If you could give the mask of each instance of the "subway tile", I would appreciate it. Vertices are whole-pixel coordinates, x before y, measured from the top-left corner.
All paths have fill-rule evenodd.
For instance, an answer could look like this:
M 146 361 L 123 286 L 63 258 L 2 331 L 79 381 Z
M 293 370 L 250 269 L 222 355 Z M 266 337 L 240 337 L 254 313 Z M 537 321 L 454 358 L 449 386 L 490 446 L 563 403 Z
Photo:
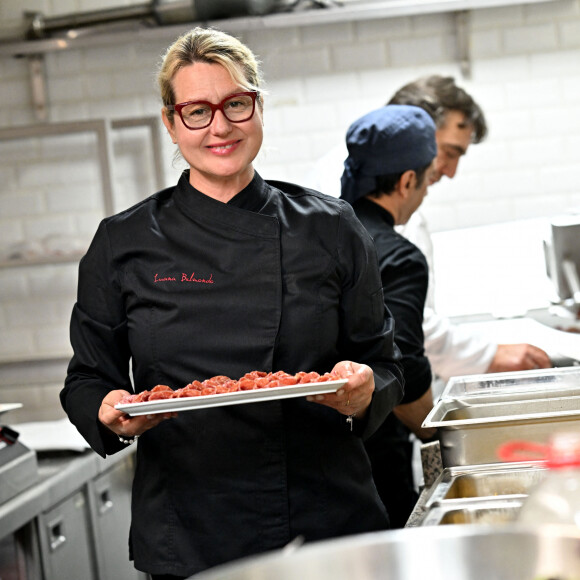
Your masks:
M 74 298 L 76 293 L 78 263 L 71 263 L 69 264 L 46 265 L 41 268 L 29 268 L 27 274 L 29 291 L 30 295 L 37 298 L 46 295 L 52 299 L 59 298 L 64 299 L 64 297 Z
M 578 183 L 580 183 L 580 167 L 577 163 L 571 164 L 565 165 L 561 164 L 557 165 L 555 164 L 542 166 L 539 171 L 539 179 L 545 193 L 573 193 L 578 191 Z
M 534 167 L 538 167 L 555 164 L 562 158 L 564 145 L 561 137 L 552 134 L 533 138 L 515 140 L 510 143 L 511 154 L 510 156 L 511 160 L 516 167 L 524 167 L 529 166 Z
M 52 53 L 48 53 L 44 56 L 45 62 L 46 72 L 49 79 L 56 75 L 61 76 L 77 76 L 83 73 L 83 64 L 82 52 L 75 50 L 69 51 L 59 51 Z
M 286 50 L 272 51 L 263 59 L 264 65 L 264 69 L 267 73 L 268 78 L 275 79 L 279 78 L 306 77 L 314 75 L 327 73 L 331 71 L 330 50 L 326 47 L 313 47 L 313 48 L 298 50 Z
M 530 164 L 528 167 L 524 166 L 517 169 L 509 168 L 498 170 L 484 174 L 481 180 L 481 187 L 484 196 L 493 197 L 506 197 L 510 199 L 513 197 L 520 197 L 525 198 L 543 194 L 543 189 L 539 183 L 534 164 Z
M 78 77 L 69 76 L 67 77 L 56 77 L 56 76 L 51 79 L 50 88 L 50 98 L 65 103 L 68 101 L 72 101 L 77 102 L 85 97 L 83 87 Z
M 300 30 L 302 44 L 306 47 L 311 46 L 329 46 L 352 45 L 354 38 L 354 23 L 350 22 L 339 22 L 337 23 L 332 23 L 316 26 L 303 26 Z
M 23 24 L 23 14 L 24 10 L 32 12 L 40 12 L 44 14 L 48 14 L 49 6 L 49 0 L 3 0 L 0 4 L 0 20 L 3 24 L 0 24 L 0 29 L 4 29 L 4 23 L 10 22 L 11 26 L 6 28 L 12 32 L 14 26 L 20 28 L 20 25 Z
M 564 136 L 578 134 L 580 131 L 580 116 L 578 113 L 578 107 L 570 106 L 555 106 L 553 107 L 546 107 L 533 111 L 532 117 L 534 129 L 538 135 L 557 134 Z
M 412 66 L 421 63 L 436 63 L 449 60 L 448 48 L 444 37 L 440 36 L 433 36 L 422 38 L 414 38 L 398 40 L 392 40 L 388 42 L 391 65 L 395 67 Z
M 527 199 L 521 198 L 514 199 L 514 219 L 520 219 L 531 218 L 541 216 L 555 216 L 561 213 L 565 213 L 569 207 L 566 198 L 566 194 L 556 192 L 553 187 L 542 195 L 538 196 L 531 196 Z
M 359 77 L 356 66 L 348 72 L 310 77 L 306 79 L 301 87 L 304 97 L 305 102 L 330 102 L 335 103 L 341 101 L 351 102 L 361 97 L 361 91 L 359 87 Z
M 530 78 L 530 58 L 524 55 L 512 56 L 505 56 L 495 59 L 485 59 L 477 60 L 472 63 L 472 78 L 478 83 L 484 82 L 503 83 L 520 79 L 526 79 Z
M 506 55 L 517 53 L 536 53 L 543 50 L 555 50 L 558 46 L 558 30 L 554 23 L 550 22 L 545 24 L 533 26 L 517 27 L 506 29 L 502 32 L 504 50 Z
M 577 0 L 558 0 L 558 1 L 534 3 L 523 6 L 524 12 L 524 22 L 527 24 L 533 24 L 537 22 L 546 22 L 556 20 L 564 20 L 578 16 L 578 5 Z
M 37 215 L 43 213 L 46 209 L 42 195 L 39 192 L 29 193 L 18 192 L 14 194 L 0 195 L 0 213 L 3 218 L 16 218 L 31 215 Z
M 73 214 L 66 215 L 56 215 L 54 216 L 48 215 L 40 217 L 32 217 L 26 220 L 23 225 L 25 237 L 31 240 L 41 240 L 45 237 L 57 232 L 66 235 L 76 235 L 75 226 L 75 219 Z
M 20 103 L 29 103 L 30 101 L 27 84 L 19 79 L 14 79 L 12 80 L 8 80 L 0 83 L 0 101 L 4 107 L 11 107 Z
M 341 71 L 383 68 L 387 65 L 388 60 L 387 53 L 388 50 L 384 42 L 376 42 L 372 43 L 364 43 L 346 46 L 336 46 L 331 49 L 332 61 L 334 70 Z
M 487 114 L 487 110 L 484 105 L 483 109 L 486 114 L 489 132 L 487 139 L 491 139 L 500 141 L 514 139 L 524 139 L 534 136 L 534 131 L 531 112 L 528 110 L 512 109 L 494 110 L 491 114 Z
M 17 357 L 33 356 L 35 352 L 34 338 L 33 331 L 29 329 L 9 328 L 0 329 L 0 361 L 12 360 Z
M 15 300 L 22 299 L 30 295 L 26 268 L 22 267 L 17 268 L 4 268 L 0 269 L 0 294 L 2 297 L 2 303 L 11 302 Z
M 428 36 L 436 34 L 455 34 L 455 15 L 451 12 L 440 12 L 440 13 L 416 15 L 411 18 L 411 29 L 412 35 L 417 37 Z
M 35 345 L 39 354 L 44 355 L 61 356 L 69 353 L 71 349 L 70 344 L 68 328 L 68 320 L 60 322 L 61 324 L 54 324 L 46 328 L 40 328 L 35 334 Z
M 580 50 L 561 50 L 556 52 L 540 52 L 529 56 L 530 68 L 530 75 L 534 78 L 542 78 L 546 77 L 554 80 L 559 79 L 565 81 L 570 78 L 580 77 Z
M 559 24 L 559 28 L 561 44 L 563 48 L 580 48 L 580 19 L 569 21 L 570 22 L 565 21 Z
M 286 28 L 262 28 L 258 30 L 247 31 L 245 35 L 245 42 L 258 57 L 262 62 L 272 50 L 277 51 L 300 48 L 302 44 L 301 37 L 301 29 L 298 27 L 290 27 Z M 318 27 L 313 28 L 318 29 Z
M 92 182 L 88 183 L 82 182 L 83 183 L 68 184 L 51 189 L 46 195 L 46 208 L 49 213 L 71 213 L 93 211 L 99 211 L 103 206 L 102 191 L 98 182 Z
M 559 103 L 561 92 L 559 84 L 552 79 L 533 79 L 506 83 L 505 87 L 507 98 L 507 106 L 511 108 L 520 108 L 525 107 L 531 109 L 535 109 L 539 107 L 554 105 Z
M 470 25 L 474 30 L 478 30 L 490 28 L 494 29 L 501 27 L 523 25 L 524 21 L 524 11 L 522 6 L 518 5 L 511 6 L 477 9 L 471 11 L 470 20 Z
M 470 51 L 470 57 L 475 59 L 484 58 L 494 58 L 502 55 L 502 40 L 500 31 L 497 29 L 490 29 L 492 30 L 475 31 L 471 34 Z
M 4 255 L 6 249 L 16 242 L 24 240 L 23 223 L 19 220 L 0 218 L 0 253 Z
M 380 18 L 369 20 L 362 20 L 355 23 L 355 34 L 358 39 L 366 41 L 377 39 L 384 39 L 403 38 L 411 35 L 413 30 L 411 17 L 397 17 L 393 18 Z
M 25 301 L 12 301 L 6 315 L 8 329 L 15 329 L 19 328 L 23 329 L 46 325 L 51 325 L 58 321 L 50 300 L 39 301 L 35 300 L 27 300 Z

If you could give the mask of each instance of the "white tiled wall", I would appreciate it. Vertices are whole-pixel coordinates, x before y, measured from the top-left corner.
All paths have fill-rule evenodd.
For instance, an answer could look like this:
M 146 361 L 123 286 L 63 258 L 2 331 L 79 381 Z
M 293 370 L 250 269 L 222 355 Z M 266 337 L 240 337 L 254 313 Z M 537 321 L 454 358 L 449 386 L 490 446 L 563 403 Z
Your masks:
M 435 73 L 452 75 L 483 105 L 491 132 L 485 143 L 472 147 L 456 178 L 433 186 L 423 208 L 434 232 L 560 213 L 580 206 L 580 0 L 561 1 L 474 10 L 471 14 L 469 41 L 472 59 L 471 78 L 462 79 L 456 52 L 454 17 L 450 13 L 276 29 L 253 30 L 237 33 L 262 59 L 268 90 L 265 113 L 265 144 L 256 165 L 263 177 L 302 182 L 316 160 L 342 139 L 350 122 L 371 109 L 381 106 L 400 85 L 421 75 Z M 0 143 L 0 245 L 4 245 L 53 232 L 91 236 L 101 215 L 94 147 L 87 137 L 78 137 L 62 139 Z M 45 55 L 45 64 L 49 122 L 157 115 L 160 107 L 154 79 L 156 66 L 165 47 L 170 43 L 170 39 L 78 49 Z M 74 300 L 76 265 L 0 269 L 0 360 L 67 354 L 68 316 Z M 27 59 L 0 56 L 0 129 L 36 123 L 32 108 Z M 141 3 L 137 0 L 4 0 L 0 1 L 0 38 L 12 37 L 21 27 L 23 10 L 40 11 L 47 16 Z M 116 209 L 120 209 L 153 192 L 153 186 L 142 176 L 144 168 L 139 139 L 117 139 L 115 173 Z M 183 166 L 173 160 L 173 145 L 163 134 L 167 185 L 173 183 Z

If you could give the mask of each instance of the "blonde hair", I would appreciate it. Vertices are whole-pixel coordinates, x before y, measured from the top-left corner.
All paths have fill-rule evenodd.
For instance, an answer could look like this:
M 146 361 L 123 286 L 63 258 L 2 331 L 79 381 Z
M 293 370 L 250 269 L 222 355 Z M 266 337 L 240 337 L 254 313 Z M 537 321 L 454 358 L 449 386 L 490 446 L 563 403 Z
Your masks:
M 167 50 L 160 67 L 157 78 L 162 100 L 164 106 L 176 104 L 173 86 L 173 79 L 179 70 L 196 62 L 220 64 L 228 71 L 234 81 L 245 90 L 254 90 L 259 91 L 262 80 L 258 61 L 250 49 L 235 37 L 217 30 L 196 27 L 178 38 Z M 168 119 L 173 122 L 174 111 L 165 109 Z M 262 102 L 259 94 L 258 101 L 261 107 Z

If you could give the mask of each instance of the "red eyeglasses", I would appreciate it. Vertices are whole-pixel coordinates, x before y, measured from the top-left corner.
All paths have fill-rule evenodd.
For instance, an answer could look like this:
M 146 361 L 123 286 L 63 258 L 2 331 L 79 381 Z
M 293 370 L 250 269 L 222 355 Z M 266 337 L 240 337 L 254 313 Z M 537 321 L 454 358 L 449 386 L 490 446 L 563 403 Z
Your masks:
M 207 101 L 191 101 L 167 106 L 166 109 L 176 111 L 179 115 L 185 127 L 191 130 L 196 130 L 208 127 L 212 122 L 216 111 L 220 110 L 227 119 L 233 123 L 239 123 L 250 120 L 253 116 L 255 111 L 255 104 L 258 93 L 257 91 L 244 92 L 236 93 L 227 97 L 217 104 L 213 104 Z

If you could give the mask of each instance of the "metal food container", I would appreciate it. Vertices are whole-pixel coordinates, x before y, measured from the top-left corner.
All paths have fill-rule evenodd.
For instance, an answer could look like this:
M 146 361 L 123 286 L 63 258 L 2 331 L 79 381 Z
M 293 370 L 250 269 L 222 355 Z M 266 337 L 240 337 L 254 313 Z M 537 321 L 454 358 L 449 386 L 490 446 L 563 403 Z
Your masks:
M 580 394 L 580 366 L 566 367 L 524 371 L 472 375 L 453 377 L 449 380 L 440 398 L 441 400 L 470 398 L 501 394 L 514 399 L 522 398 L 532 398 L 538 394 L 547 393 L 558 393 L 562 394 L 573 393 Z
M 497 450 L 501 444 L 518 438 L 538 443 L 546 443 L 554 432 L 580 429 L 580 367 L 568 368 L 468 376 L 451 379 L 441 397 L 424 421 L 424 428 L 438 428 L 443 466 L 448 467 L 498 463 Z
M 424 506 L 428 508 L 435 504 L 446 504 L 451 506 L 461 502 L 473 500 L 525 499 L 537 484 L 544 479 L 548 469 L 538 462 L 511 464 L 493 464 L 476 466 L 445 468 L 433 484 L 428 495 L 425 499 Z
M 282 550 L 223 565 L 194 576 L 189 580 L 329 580 L 415 580 L 422 577 L 431 580 L 490 580 L 527 580 L 544 578 L 563 579 L 580 578 L 580 529 L 572 526 L 525 526 L 507 523 L 500 526 L 481 525 L 465 526 L 454 525 L 410 528 L 361 535 L 307 544 L 292 550 Z
M 457 502 L 443 502 L 432 505 L 427 511 L 420 525 L 425 526 L 436 526 L 450 524 L 476 524 L 497 525 L 515 522 L 517 515 L 523 504 L 524 498 L 515 496 L 510 498 L 482 499 L 461 500 Z

